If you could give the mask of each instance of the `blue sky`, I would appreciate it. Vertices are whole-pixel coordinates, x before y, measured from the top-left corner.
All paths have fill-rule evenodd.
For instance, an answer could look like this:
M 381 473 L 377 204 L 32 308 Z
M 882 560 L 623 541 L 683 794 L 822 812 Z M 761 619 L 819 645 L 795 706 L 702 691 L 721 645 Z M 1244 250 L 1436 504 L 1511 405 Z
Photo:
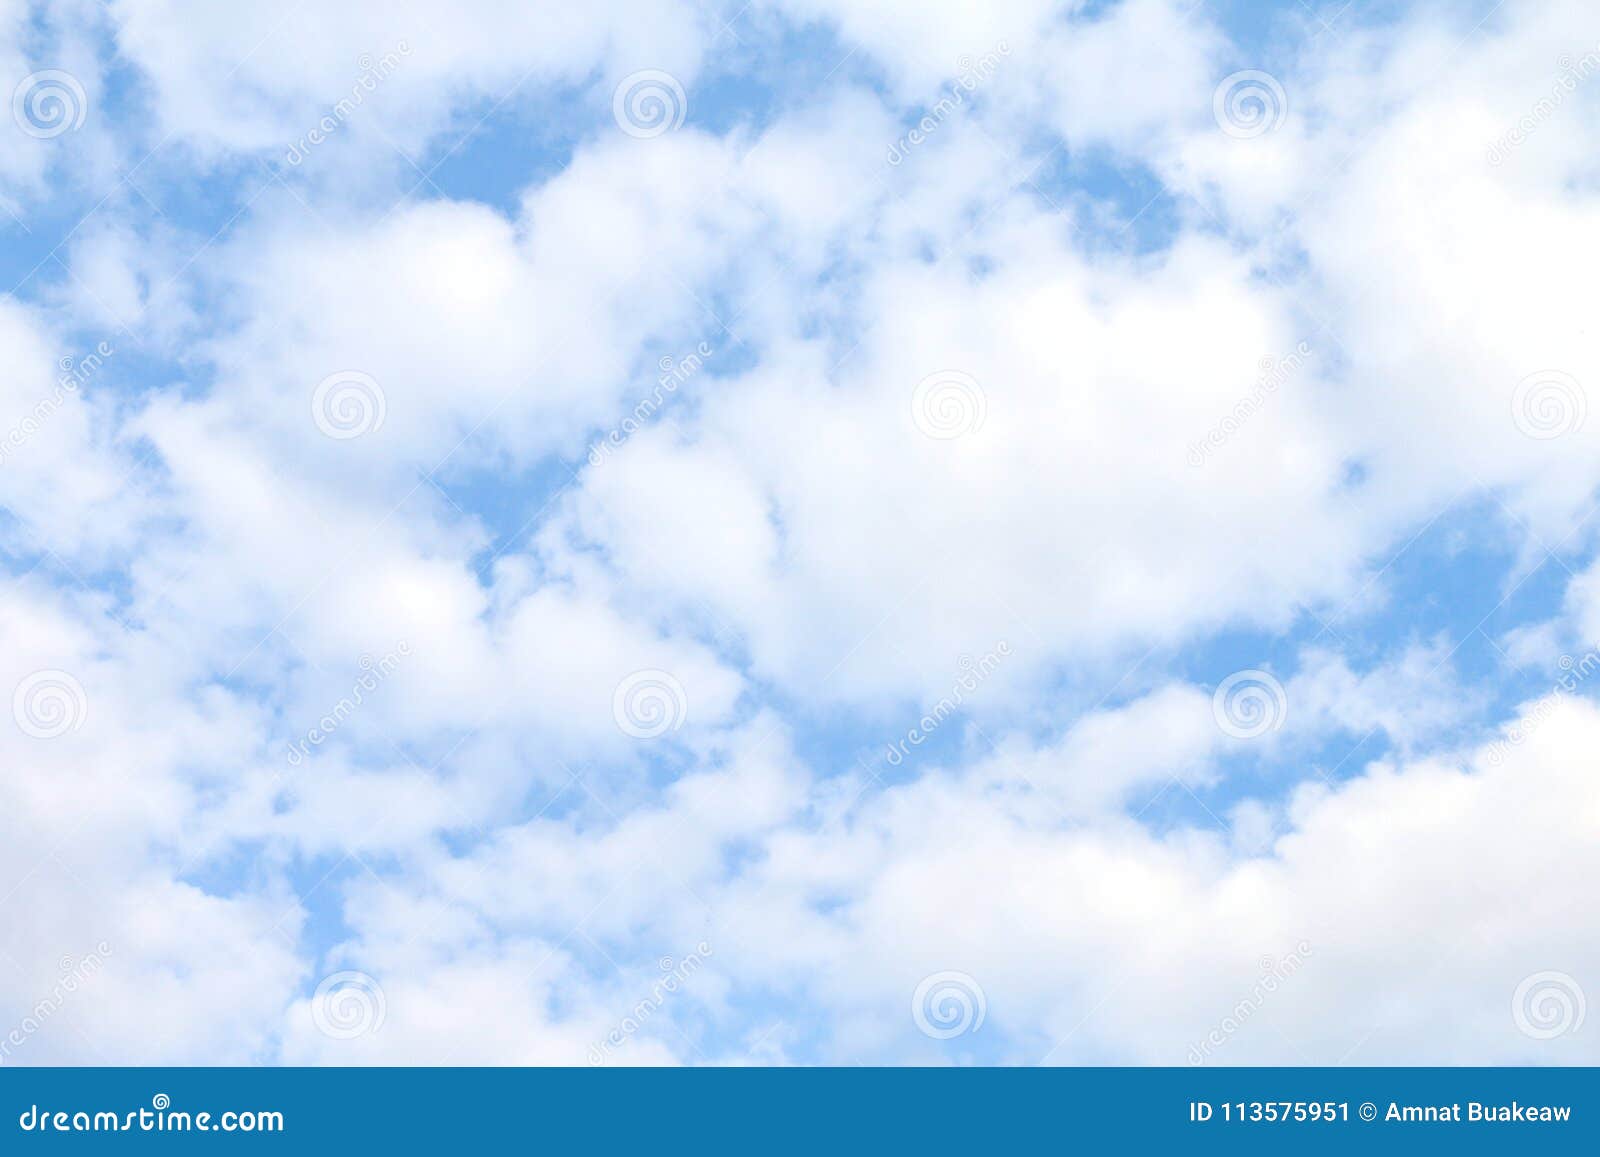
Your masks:
M 0 1025 L 27 1020 L 70 959 L 101 951 L 109 966 L 15 1040 L 0 1063 L 596 1063 L 762 1063 L 1180 1063 L 1249 997 L 1203 1063 L 1593 1062 L 1582 1019 L 1600 940 L 1574 917 L 1595 860 L 1591 650 L 1599 644 L 1590 391 L 1600 376 L 1577 254 L 1596 230 L 1593 108 L 1600 22 L 1580 4 L 1006 3 L 994 7 L 642 1 L 599 13 L 509 15 L 492 4 L 354 5 L 336 15 L 121 1 L 0 8 L 0 61 L 14 104 L 0 160 L 0 333 L 12 370 L 0 402 L 1 647 L 16 726 L 0 742 L 13 835 L 0 859 Z M 1294 975 L 1255 1008 L 1262 962 L 1294 958 Z

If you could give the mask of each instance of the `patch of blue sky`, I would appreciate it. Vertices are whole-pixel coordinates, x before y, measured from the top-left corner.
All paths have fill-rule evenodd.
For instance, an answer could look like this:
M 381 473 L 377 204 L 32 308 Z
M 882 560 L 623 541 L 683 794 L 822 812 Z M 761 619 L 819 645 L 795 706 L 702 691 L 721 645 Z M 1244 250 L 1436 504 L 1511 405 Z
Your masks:
M 508 217 L 517 218 L 526 192 L 563 172 L 580 142 L 611 126 L 610 110 L 597 110 L 588 94 L 575 89 L 545 87 L 516 98 L 462 111 L 452 125 L 398 171 L 398 187 L 411 189 L 419 199 L 469 200 L 490 205 Z
M 1172 243 L 1185 219 L 1187 199 L 1173 194 L 1148 167 L 1120 159 L 1108 149 L 1093 147 L 1071 149 L 1064 147 L 1049 151 L 1031 171 L 1021 191 L 1032 191 L 1045 206 L 1070 215 L 1076 245 L 1088 254 L 1111 253 L 1142 255 L 1163 250 Z

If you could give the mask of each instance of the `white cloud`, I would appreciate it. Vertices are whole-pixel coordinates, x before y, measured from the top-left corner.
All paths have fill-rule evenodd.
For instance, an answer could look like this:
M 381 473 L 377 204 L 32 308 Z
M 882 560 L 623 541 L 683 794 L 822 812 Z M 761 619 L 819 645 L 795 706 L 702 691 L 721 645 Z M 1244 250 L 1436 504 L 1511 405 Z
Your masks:
M 757 976 L 790 991 L 835 1030 L 823 1052 L 830 1058 L 938 1060 L 979 1045 L 1017 1063 L 1124 1060 L 1176 1064 L 1254 989 L 1264 955 L 1276 962 L 1308 944 L 1305 965 L 1270 995 L 1244 1029 L 1209 1056 L 1216 1063 L 1493 1063 L 1580 1062 L 1594 1055 L 1580 1034 L 1540 1043 L 1520 1033 L 1508 1007 L 1519 980 L 1544 968 L 1593 977 L 1600 945 L 1581 913 L 1597 797 L 1580 753 L 1600 729 L 1600 715 L 1589 704 L 1566 704 L 1505 762 L 1378 764 L 1340 787 L 1304 786 L 1289 806 L 1289 827 L 1266 855 L 1230 852 L 1225 834 L 1181 827 L 1161 837 L 1124 820 L 1087 827 L 1065 824 L 1029 790 L 997 795 L 981 775 L 943 775 L 873 795 L 847 825 L 803 837 L 733 893 L 738 919 L 723 964 L 746 980 Z M 916 1033 L 906 1005 L 921 976 L 955 968 L 978 978 L 988 996 L 987 1033 L 948 1050 Z M 1061 751 L 1063 773 L 1080 760 L 1078 751 Z M 839 865 L 826 877 L 806 866 Z
M 400 60 L 349 121 L 352 132 L 415 150 L 460 115 L 463 131 L 519 91 L 530 97 L 555 85 L 580 85 L 597 69 L 614 80 L 641 67 L 663 69 L 690 81 L 702 55 L 706 29 L 696 6 L 674 0 L 644 0 L 604 11 L 573 9 L 535 12 L 517 5 L 485 0 L 467 4 L 413 3 L 402 6 L 368 2 L 300 15 L 263 2 L 223 10 L 186 0 L 119 0 L 111 6 L 119 50 L 149 80 L 159 131 L 207 155 L 263 150 L 283 154 L 353 92 L 387 53 Z

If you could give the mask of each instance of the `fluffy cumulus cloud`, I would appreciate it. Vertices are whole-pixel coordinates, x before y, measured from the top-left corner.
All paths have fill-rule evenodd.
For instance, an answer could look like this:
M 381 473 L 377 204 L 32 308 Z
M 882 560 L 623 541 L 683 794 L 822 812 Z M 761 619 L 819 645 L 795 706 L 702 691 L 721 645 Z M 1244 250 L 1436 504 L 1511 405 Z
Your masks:
M 424 3 L 401 7 L 369 1 L 299 19 L 263 3 L 230 11 L 186 0 L 130 0 L 109 5 L 116 45 L 142 74 L 159 130 L 210 156 L 289 147 L 331 115 L 336 127 L 381 84 L 385 95 L 363 130 L 414 148 L 458 118 L 503 102 L 524 86 L 539 90 L 582 84 L 597 71 L 615 78 L 639 68 L 653 67 L 692 77 L 704 54 L 709 28 L 696 5 L 674 0 L 644 0 L 595 11 L 538 11 L 486 0 L 464 5 Z
M 13 105 L 1 142 L 0 619 L 0 1063 L 1600 1063 L 1587 1000 L 1600 998 L 1600 936 L 1586 914 L 1600 828 L 1596 509 L 1600 377 L 1582 255 L 1593 248 L 1600 23 L 1582 2 L 1244 15 L 1161 0 L 954 5 L 778 0 L 740 7 L 659 0 L 549 13 L 484 2 L 282 9 L 279 5 L 0 3 L 0 74 Z

